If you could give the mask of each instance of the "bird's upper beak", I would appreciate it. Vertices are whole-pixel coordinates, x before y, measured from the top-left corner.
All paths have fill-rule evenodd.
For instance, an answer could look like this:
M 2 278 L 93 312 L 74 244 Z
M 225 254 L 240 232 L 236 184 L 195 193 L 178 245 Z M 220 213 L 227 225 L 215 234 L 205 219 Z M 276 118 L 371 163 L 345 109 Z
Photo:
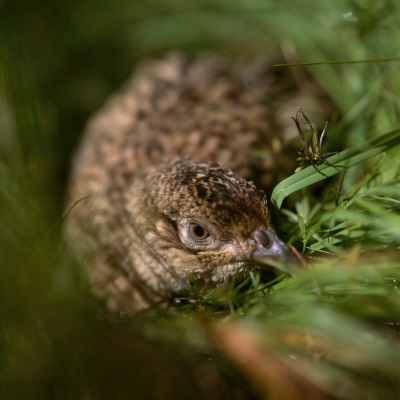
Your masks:
M 295 254 L 290 247 L 280 240 L 273 228 L 269 227 L 265 229 L 257 229 L 252 233 L 251 238 L 257 245 L 257 249 L 237 258 L 238 261 L 244 261 L 252 264 L 273 266 L 291 275 L 295 275 L 297 270 L 304 262 L 299 254 Z

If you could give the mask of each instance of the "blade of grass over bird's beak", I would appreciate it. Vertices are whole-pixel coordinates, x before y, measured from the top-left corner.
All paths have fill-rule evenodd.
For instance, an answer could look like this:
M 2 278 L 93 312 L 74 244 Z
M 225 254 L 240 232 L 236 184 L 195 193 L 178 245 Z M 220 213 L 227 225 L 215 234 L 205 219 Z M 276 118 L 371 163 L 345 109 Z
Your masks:
M 309 186 L 326 178 L 332 176 L 379 154 L 389 150 L 400 143 L 400 129 L 398 129 L 368 141 L 362 145 L 351 148 L 344 151 L 339 154 L 331 156 L 318 165 L 313 165 L 306 168 L 279 183 L 274 189 L 271 196 L 271 201 L 279 210 L 284 199 L 289 195 L 305 187 Z

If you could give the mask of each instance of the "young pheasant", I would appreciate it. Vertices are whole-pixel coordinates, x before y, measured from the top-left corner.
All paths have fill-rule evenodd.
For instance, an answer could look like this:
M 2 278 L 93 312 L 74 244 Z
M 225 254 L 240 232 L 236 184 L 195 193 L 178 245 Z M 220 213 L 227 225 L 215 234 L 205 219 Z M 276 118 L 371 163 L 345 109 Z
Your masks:
M 244 275 L 253 268 L 293 261 L 293 254 L 277 236 L 270 222 L 265 193 L 255 188 L 269 190 L 295 166 L 293 152 L 281 152 L 288 130 L 294 132 L 287 115 L 299 104 L 319 100 L 318 89 L 304 77 L 299 88 L 290 75 L 283 76 L 265 62 L 256 62 L 246 66 L 232 66 L 224 59 L 214 56 L 199 57 L 194 60 L 175 54 L 162 60 L 142 66 L 125 88 L 109 101 L 90 122 L 74 162 L 69 191 L 69 204 L 74 204 L 66 220 L 66 229 L 85 265 L 94 293 L 105 299 L 110 310 L 132 313 L 189 290 L 188 273 L 203 282 L 221 283 L 231 276 Z M 264 153 L 263 157 L 257 156 L 257 151 Z

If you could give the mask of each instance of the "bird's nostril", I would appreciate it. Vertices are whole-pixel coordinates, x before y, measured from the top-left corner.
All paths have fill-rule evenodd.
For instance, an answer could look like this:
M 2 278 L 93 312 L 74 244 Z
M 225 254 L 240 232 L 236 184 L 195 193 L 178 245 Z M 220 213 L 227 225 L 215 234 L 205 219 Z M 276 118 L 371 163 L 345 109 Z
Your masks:
M 270 244 L 270 240 L 269 236 L 265 231 L 260 229 L 256 229 L 253 233 L 252 235 L 255 241 L 259 244 L 264 247 L 266 247 Z

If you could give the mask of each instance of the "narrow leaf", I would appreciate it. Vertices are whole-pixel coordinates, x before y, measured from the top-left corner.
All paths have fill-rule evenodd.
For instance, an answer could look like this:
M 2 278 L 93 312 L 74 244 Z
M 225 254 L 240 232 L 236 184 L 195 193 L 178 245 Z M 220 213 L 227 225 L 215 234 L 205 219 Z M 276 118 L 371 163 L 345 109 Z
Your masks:
M 272 65 L 275 67 L 298 66 L 311 66 L 316 65 L 337 64 L 348 64 L 369 63 L 380 63 L 387 62 L 400 61 L 400 57 L 391 57 L 389 58 L 376 59 L 354 60 L 341 60 L 331 61 L 309 62 L 298 63 L 284 64 L 278 64 Z
M 344 151 L 339 154 L 331 156 L 320 164 L 310 166 L 282 181 L 275 187 L 271 196 L 271 201 L 279 210 L 284 199 L 292 193 L 336 174 L 388 150 L 389 150 L 400 143 L 400 128 L 379 137 L 370 140 L 362 145 L 351 148 Z

